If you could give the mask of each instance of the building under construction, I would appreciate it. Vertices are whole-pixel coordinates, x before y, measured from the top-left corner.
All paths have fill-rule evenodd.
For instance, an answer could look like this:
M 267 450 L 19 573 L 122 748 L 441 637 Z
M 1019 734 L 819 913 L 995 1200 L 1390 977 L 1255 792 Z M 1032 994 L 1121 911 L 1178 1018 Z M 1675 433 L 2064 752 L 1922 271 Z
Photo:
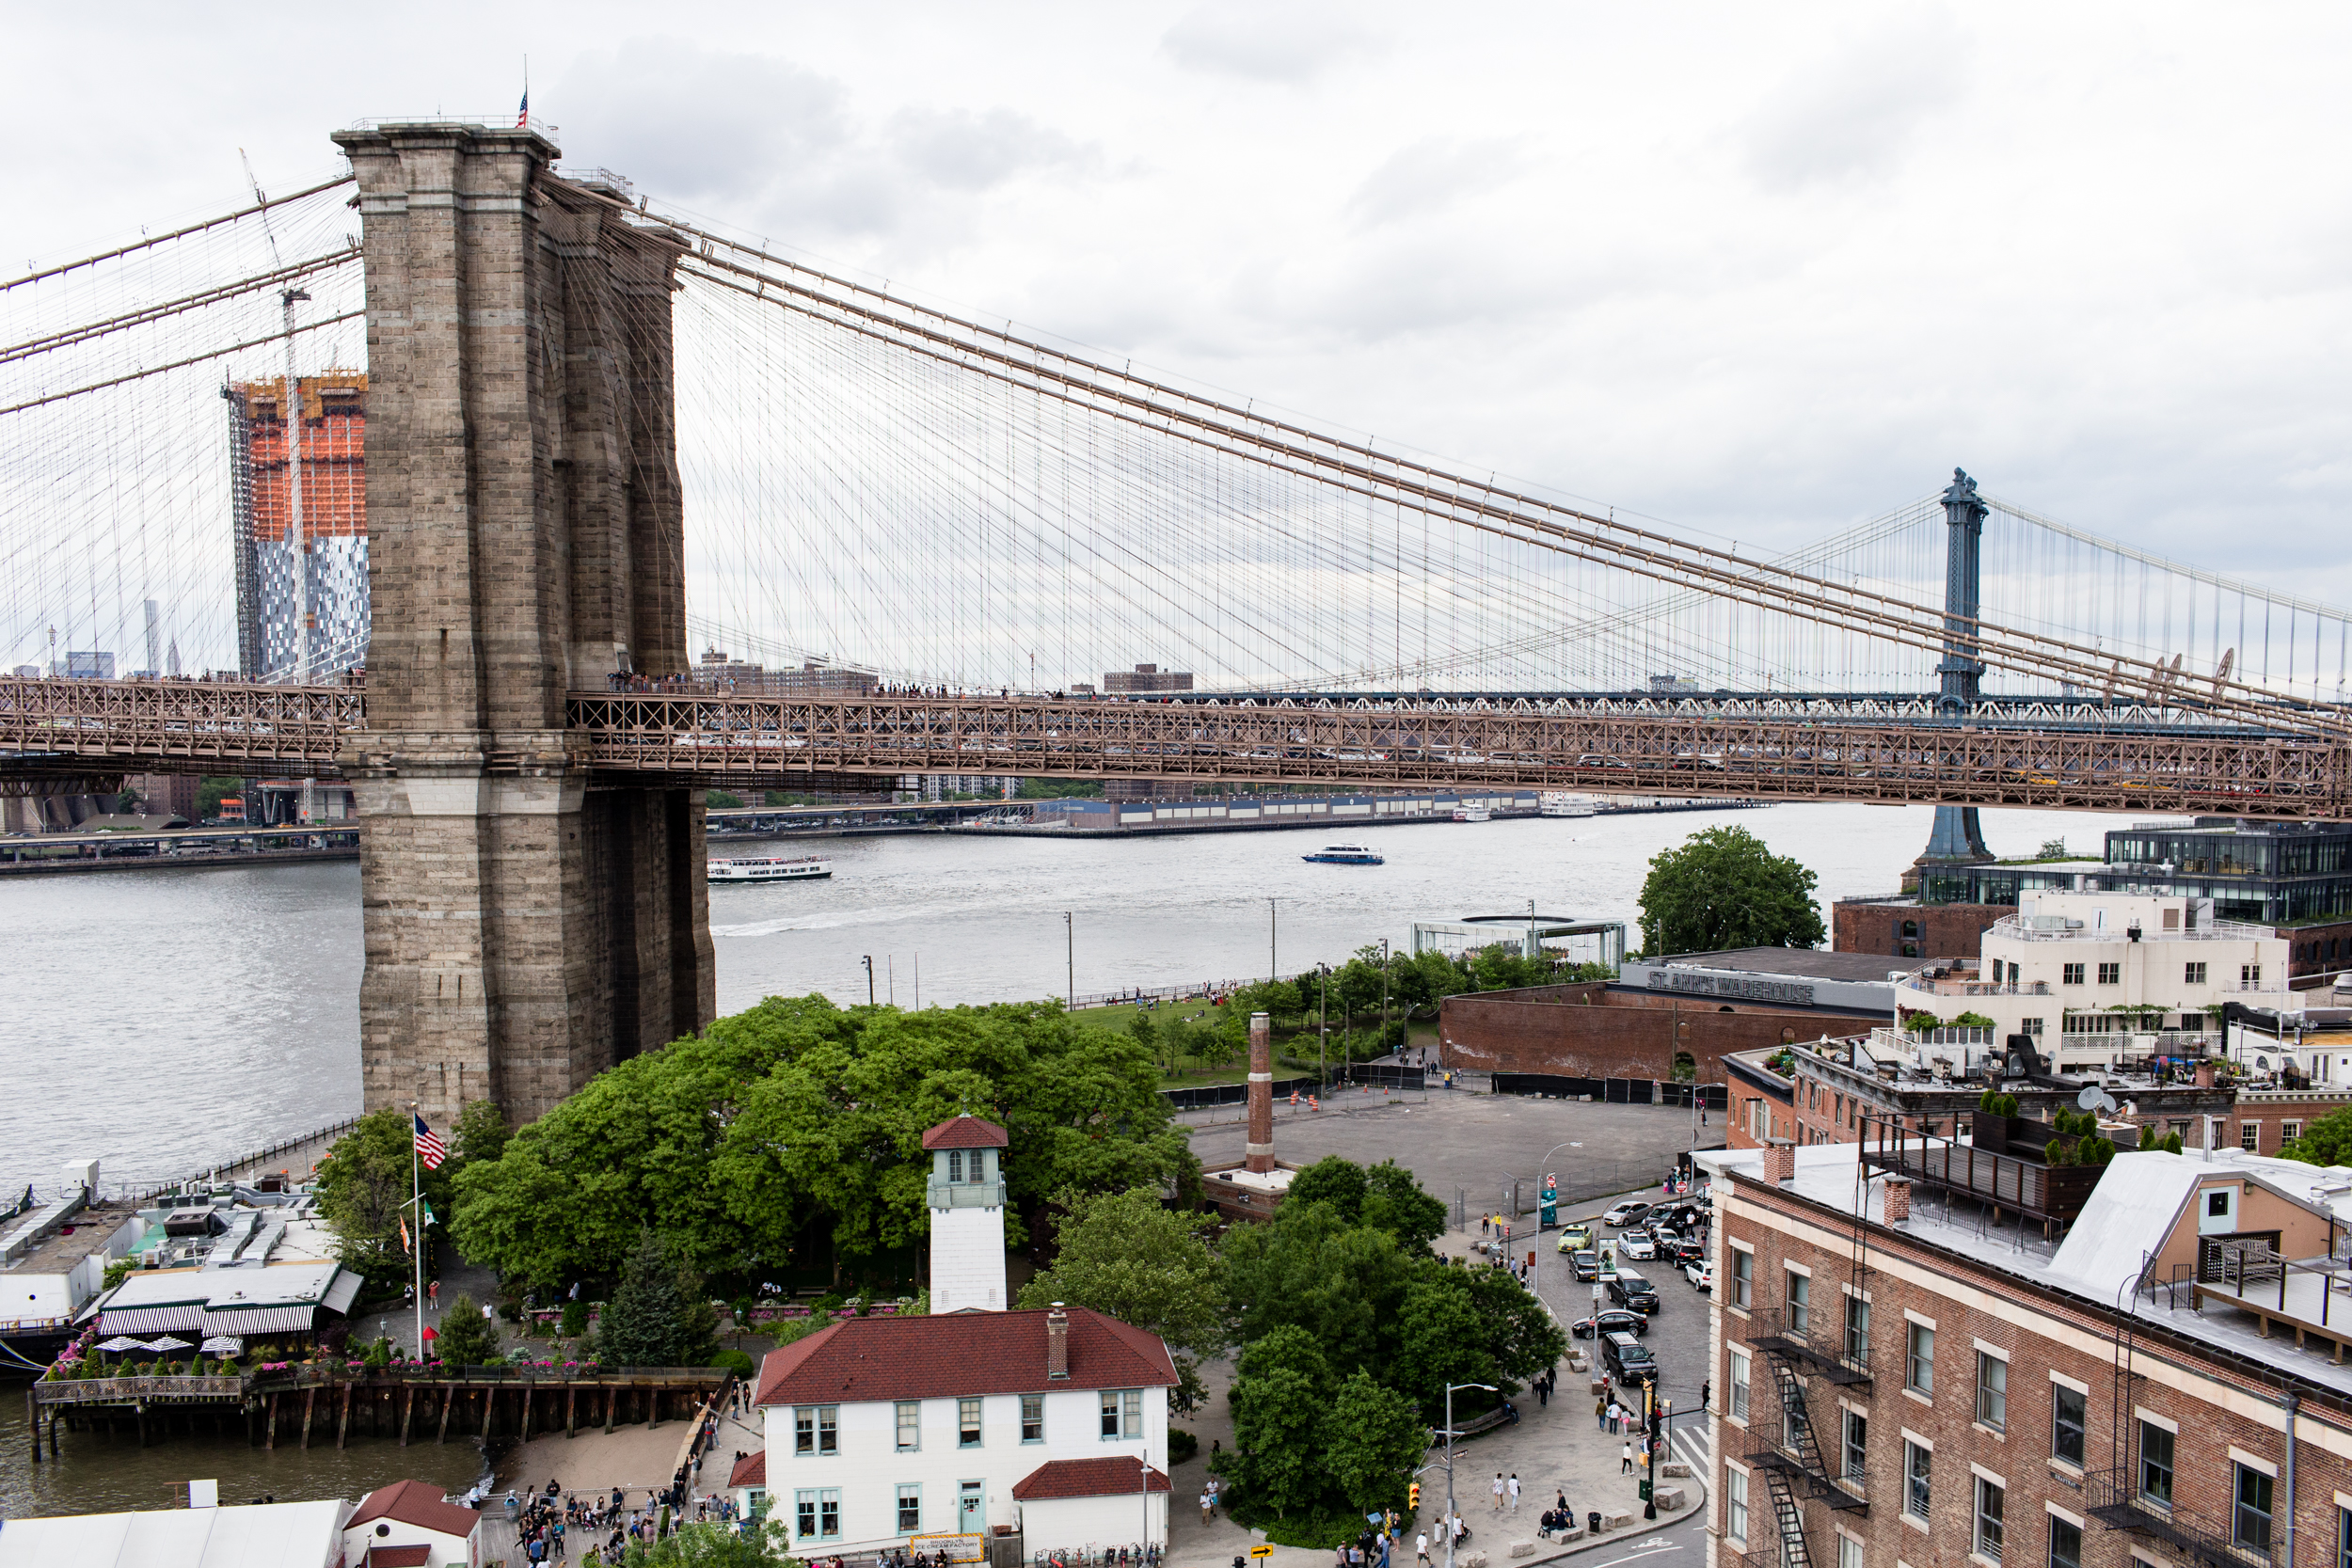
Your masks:
M 366 372 L 331 372 L 299 379 L 300 504 L 310 623 L 310 679 L 329 678 L 364 661 L 370 628 L 365 473 Z M 241 672 L 253 679 L 285 678 L 296 664 L 303 610 L 302 578 L 289 545 L 289 518 L 294 503 L 289 476 L 284 379 L 230 384 L 223 389 L 230 412 L 233 519 Z

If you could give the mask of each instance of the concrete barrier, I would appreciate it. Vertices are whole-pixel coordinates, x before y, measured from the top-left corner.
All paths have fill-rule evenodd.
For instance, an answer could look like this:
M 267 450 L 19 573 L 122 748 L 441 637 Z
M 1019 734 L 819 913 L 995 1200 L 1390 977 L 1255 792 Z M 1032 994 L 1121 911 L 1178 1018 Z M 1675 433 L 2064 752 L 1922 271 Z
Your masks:
M 1508 1555 L 1512 1560 L 1534 1556 L 1537 1545 L 1531 1540 L 1513 1541 L 1508 1547 Z
M 1681 1488 L 1662 1487 L 1654 1490 L 1653 1498 L 1657 1507 L 1661 1513 L 1678 1511 L 1684 1506 L 1684 1496 Z
M 1622 1528 L 1632 1521 L 1633 1515 L 1630 1512 L 1603 1512 L 1601 1517 L 1601 1528 L 1605 1531 Z
M 1661 1465 L 1661 1475 L 1667 1478 L 1689 1479 L 1692 1475 L 1691 1467 L 1685 1463 L 1670 1461 Z

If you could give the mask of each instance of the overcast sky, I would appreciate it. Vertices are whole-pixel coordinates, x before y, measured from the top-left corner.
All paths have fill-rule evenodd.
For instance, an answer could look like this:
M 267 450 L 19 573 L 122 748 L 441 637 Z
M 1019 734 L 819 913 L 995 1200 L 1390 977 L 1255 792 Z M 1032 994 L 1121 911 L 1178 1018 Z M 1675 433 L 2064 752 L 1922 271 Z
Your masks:
M 1940 487 L 1956 462 L 2009 500 L 2172 555 L 2349 603 L 2347 294 L 2347 12 L 2341 8 L 1184 5 L 629 7 L 65 8 L 9 4 L 0 257 L 43 259 L 237 198 L 240 146 L 279 189 L 337 166 L 326 131 L 362 117 L 514 111 L 529 53 L 533 114 L 559 127 L 566 163 L 616 168 L 662 199 L 844 266 L 1343 425 L 1699 529 L 1790 546 Z

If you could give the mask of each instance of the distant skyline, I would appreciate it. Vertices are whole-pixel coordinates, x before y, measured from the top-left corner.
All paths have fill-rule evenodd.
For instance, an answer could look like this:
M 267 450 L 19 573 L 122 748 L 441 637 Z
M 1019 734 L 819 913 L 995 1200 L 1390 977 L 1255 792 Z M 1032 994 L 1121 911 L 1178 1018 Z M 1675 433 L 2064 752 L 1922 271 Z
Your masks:
M 2323 8 L 1476 8 L 1292 5 L 623 8 L 421 6 L 383 17 L 311 10 L 285 28 L 188 10 L 91 13 L 11 7 L 12 72 L 0 114 L 12 151 L 0 245 L 10 269 L 231 203 L 245 187 L 238 149 L 280 190 L 337 166 L 326 133 L 358 119 L 458 112 L 511 120 L 530 55 L 532 112 L 558 128 L 567 164 L 615 168 L 659 199 L 900 287 L 1435 453 L 1771 549 L 1789 549 L 1937 489 L 1960 463 L 2002 497 L 2105 536 L 2341 604 L 2352 604 L 2348 205 L 2341 176 L 2352 17 Z

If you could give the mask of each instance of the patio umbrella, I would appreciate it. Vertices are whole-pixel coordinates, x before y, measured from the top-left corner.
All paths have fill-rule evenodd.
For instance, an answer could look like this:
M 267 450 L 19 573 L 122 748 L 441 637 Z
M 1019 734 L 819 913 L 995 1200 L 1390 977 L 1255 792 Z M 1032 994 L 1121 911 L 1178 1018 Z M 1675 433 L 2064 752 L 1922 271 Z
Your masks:
M 215 1336 L 205 1339 L 200 1348 L 203 1354 L 218 1355 L 235 1355 L 243 1353 L 242 1339 L 236 1337 Z
M 149 1343 L 146 1348 L 160 1353 L 196 1348 L 190 1342 L 167 1335 Z
M 119 1336 L 99 1344 L 95 1347 L 98 1351 L 113 1354 L 135 1349 L 150 1349 L 144 1341 L 125 1336 Z

